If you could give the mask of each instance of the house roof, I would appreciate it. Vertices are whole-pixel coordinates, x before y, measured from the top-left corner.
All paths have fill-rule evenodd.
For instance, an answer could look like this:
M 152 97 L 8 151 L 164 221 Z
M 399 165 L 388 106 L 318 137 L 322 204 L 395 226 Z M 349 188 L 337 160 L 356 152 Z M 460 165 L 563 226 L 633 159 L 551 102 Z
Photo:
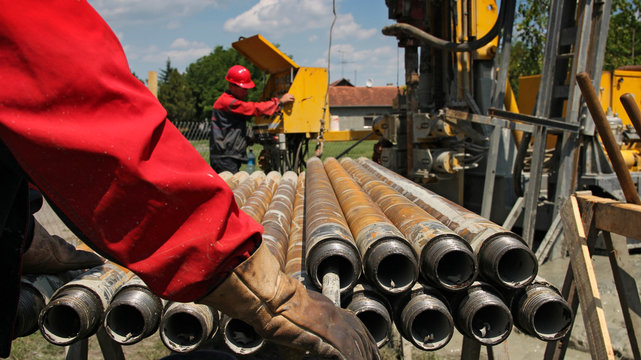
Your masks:
M 337 86 L 336 86 L 329 86 L 329 103 L 330 107 L 351 106 L 386 106 L 391 107 L 398 93 L 399 89 L 394 86 L 372 87 Z

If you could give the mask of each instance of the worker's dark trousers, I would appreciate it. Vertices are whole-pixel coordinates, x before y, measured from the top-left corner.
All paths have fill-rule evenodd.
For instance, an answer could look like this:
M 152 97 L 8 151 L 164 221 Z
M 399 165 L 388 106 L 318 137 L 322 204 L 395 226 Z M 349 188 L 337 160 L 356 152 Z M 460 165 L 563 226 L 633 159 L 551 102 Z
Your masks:
M 240 160 L 228 157 L 211 157 L 211 165 L 214 170 L 218 173 L 225 171 L 229 171 L 233 174 L 239 171 L 242 161 Z

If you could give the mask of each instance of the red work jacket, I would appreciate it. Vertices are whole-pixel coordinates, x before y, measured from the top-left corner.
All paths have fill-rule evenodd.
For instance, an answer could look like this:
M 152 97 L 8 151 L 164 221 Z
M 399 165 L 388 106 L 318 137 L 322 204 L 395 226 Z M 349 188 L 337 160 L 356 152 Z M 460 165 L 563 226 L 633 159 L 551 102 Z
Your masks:
M 193 301 L 207 294 L 234 267 L 248 257 L 260 240 L 262 227 L 238 209 L 230 189 L 166 117 L 166 112 L 154 96 L 131 73 L 119 41 L 100 16 L 83 0 L 0 0 L 0 140 L 6 145 L 30 179 L 77 228 L 89 243 L 102 254 L 136 272 L 155 293 L 172 300 Z

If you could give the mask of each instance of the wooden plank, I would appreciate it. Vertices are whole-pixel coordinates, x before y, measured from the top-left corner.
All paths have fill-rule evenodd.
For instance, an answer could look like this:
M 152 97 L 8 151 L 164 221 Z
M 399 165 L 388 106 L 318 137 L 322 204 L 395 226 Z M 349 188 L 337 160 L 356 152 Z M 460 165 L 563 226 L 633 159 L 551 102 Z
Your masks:
M 639 240 L 641 240 L 641 205 L 631 204 L 609 199 L 593 196 L 581 195 L 576 197 L 580 203 L 587 202 L 594 203 L 594 207 L 595 217 L 594 215 L 595 226 L 599 229 Z
M 628 260 L 626 238 L 621 236 L 612 237 L 609 232 L 604 232 L 603 235 L 608 253 L 613 274 L 627 331 L 631 346 L 631 349 L 635 360 L 641 359 L 641 352 L 639 346 L 641 342 L 641 303 L 639 297 L 636 281 L 632 275 L 633 265 Z
M 615 359 L 598 289 L 595 275 L 579 208 L 578 202 L 575 196 L 571 196 L 566 202 L 561 210 L 565 240 L 568 245 L 573 274 L 575 279 L 586 331 L 588 343 L 591 348 L 592 359 Z

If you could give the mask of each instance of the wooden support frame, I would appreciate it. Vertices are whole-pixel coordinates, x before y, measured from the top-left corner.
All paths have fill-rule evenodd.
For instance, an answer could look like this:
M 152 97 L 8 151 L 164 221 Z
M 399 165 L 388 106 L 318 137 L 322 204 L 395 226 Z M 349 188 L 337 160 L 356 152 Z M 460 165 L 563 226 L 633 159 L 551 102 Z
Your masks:
M 591 255 L 596 237 L 601 232 L 607 247 L 614 280 L 620 300 L 622 311 L 633 353 L 635 359 L 641 359 L 639 347 L 641 336 L 641 305 L 635 280 L 628 272 L 630 264 L 627 260 L 627 247 L 619 241 L 614 241 L 610 233 L 641 239 L 641 206 L 598 197 L 586 193 L 571 196 L 561 209 L 564 236 L 570 253 L 570 263 L 563 287 L 562 293 L 575 311 L 580 303 L 591 353 L 593 359 L 614 359 L 615 357 L 607 327 L 606 319 L 597 287 L 597 279 L 592 266 Z M 548 344 L 544 359 L 563 359 L 569 340 L 570 332 L 564 339 Z

